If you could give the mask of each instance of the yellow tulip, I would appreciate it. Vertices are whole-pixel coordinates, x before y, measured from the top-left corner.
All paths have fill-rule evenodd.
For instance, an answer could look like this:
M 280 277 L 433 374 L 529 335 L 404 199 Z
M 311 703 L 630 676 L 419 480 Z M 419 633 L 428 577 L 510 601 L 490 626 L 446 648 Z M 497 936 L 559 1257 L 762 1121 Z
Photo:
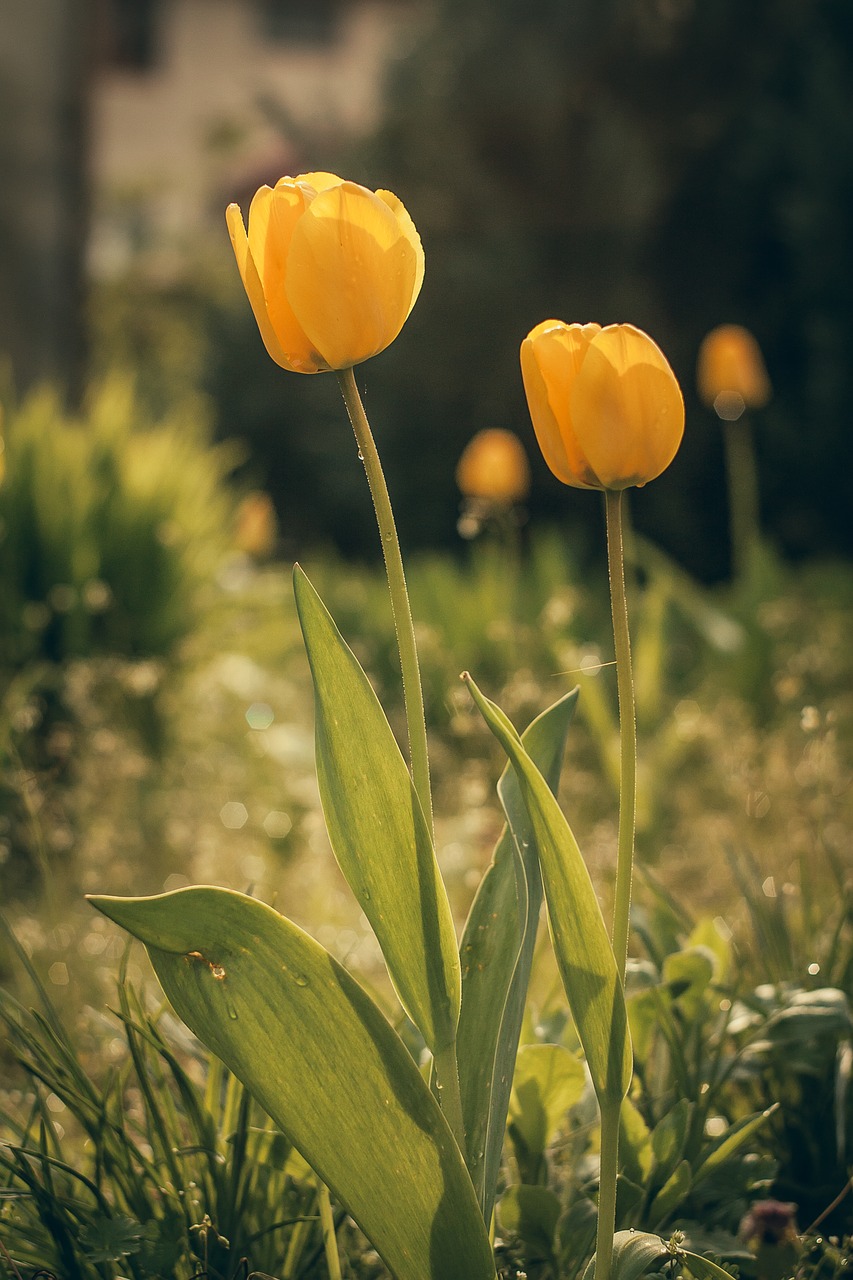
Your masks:
M 678 382 L 662 352 L 646 334 L 631 325 L 570 324 L 550 319 L 535 327 L 521 345 L 521 362 L 523 379 L 534 429 L 546 463 L 559 480 L 573 487 L 618 490 L 644 484 L 658 476 L 674 458 L 684 433 L 684 405 Z
M 469 498 L 508 505 L 525 498 L 530 486 L 530 471 L 527 456 L 517 436 L 506 430 L 495 428 L 480 431 L 470 441 L 461 455 L 456 472 L 457 483 L 462 494 Z
M 738 420 L 747 407 L 761 408 L 770 400 L 771 387 L 759 346 L 753 335 L 742 326 L 727 324 L 719 326 L 707 334 L 700 347 L 698 362 L 698 389 L 703 400 L 716 411 L 719 417 L 728 421 Z
M 241 277 L 268 353 L 284 369 L 307 374 L 348 368 L 384 350 L 400 331 L 420 291 L 425 267 L 421 241 L 409 215 L 398 198 L 388 191 L 373 191 L 328 173 L 319 172 L 281 178 L 274 188 L 262 186 L 251 201 L 247 232 L 238 204 L 229 205 L 226 218 Z

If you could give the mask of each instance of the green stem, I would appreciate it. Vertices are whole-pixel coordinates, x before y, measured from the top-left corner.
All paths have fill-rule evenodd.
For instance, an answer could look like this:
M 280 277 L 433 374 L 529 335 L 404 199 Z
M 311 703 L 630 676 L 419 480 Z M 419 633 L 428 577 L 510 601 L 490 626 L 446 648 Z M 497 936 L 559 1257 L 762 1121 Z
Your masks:
M 600 1170 L 597 1233 L 594 1280 L 609 1280 L 612 1267 L 613 1244 L 616 1222 L 616 1205 L 618 1162 L 618 1146 L 621 1099 L 601 1106 Z
M 624 986 L 627 959 L 636 816 L 636 788 L 637 754 L 636 719 L 624 570 L 624 558 L 622 528 L 622 491 L 605 490 L 608 557 L 612 614 L 615 648 L 620 729 L 620 786 L 617 858 L 612 942 L 620 978 Z
M 725 458 L 727 470 L 732 571 L 735 577 L 743 580 L 750 563 L 752 552 L 760 537 L 759 496 L 758 476 L 754 446 L 749 422 L 744 417 L 734 421 L 724 421 Z
M 434 1064 L 440 1106 L 453 1133 L 460 1151 L 467 1163 L 467 1143 L 465 1133 L 461 1094 L 455 1041 L 446 1048 L 435 1053 Z
M 414 628 L 398 536 L 386 483 L 377 450 L 357 387 L 353 370 L 349 368 L 338 372 L 338 380 L 366 473 L 376 514 L 385 562 L 401 667 L 413 783 L 430 830 L 433 826 L 432 804 L 424 706 Z
M 318 1201 L 324 1252 L 330 1280 L 342 1280 L 340 1261 L 333 1214 L 328 1189 L 324 1183 L 320 1183 L 318 1189 Z

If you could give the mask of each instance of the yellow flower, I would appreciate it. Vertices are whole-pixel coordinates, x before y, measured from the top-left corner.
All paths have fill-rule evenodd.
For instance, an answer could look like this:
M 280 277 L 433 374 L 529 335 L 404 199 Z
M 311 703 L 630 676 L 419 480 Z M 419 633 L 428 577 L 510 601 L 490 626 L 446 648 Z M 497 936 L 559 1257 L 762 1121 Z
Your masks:
M 524 384 L 534 429 L 546 463 L 559 480 L 573 487 L 620 490 L 633 485 L 641 486 L 658 476 L 673 459 L 683 436 L 684 408 L 680 387 L 664 355 L 646 334 L 630 325 L 571 324 L 549 319 L 533 329 L 521 345 L 521 362 Z
M 740 418 L 746 407 L 761 408 L 770 400 L 771 387 L 759 346 L 752 334 L 741 326 L 729 324 L 719 326 L 707 334 L 700 347 L 698 362 L 698 389 L 703 400 L 714 408 L 720 418 L 731 422 Z
M 530 472 L 527 456 L 517 436 L 509 431 L 495 428 L 480 431 L 470 441 L 461 455 L 456 472 L 457 485 L 465 497 L 509 505 L 525 497 L 530 488 Z
M 229 205 L 226 218 L 240 273 L 268 353 L 281 367 L 301 374 L 348 368 L 384 350 L 398 334 L 418 297 L 424 273 L 423 249 L 413 222 L 399 199 L 388 191 L 372 191 L 328 173 L 319 172 L 281 178 L 274 188 L 262 186 L 251 201 L 247 231 L 238 205 Z

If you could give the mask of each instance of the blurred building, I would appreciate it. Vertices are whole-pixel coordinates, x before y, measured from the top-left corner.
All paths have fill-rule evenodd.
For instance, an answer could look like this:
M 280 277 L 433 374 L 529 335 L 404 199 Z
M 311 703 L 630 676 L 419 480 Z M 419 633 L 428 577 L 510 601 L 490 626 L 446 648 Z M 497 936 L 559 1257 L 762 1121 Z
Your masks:
M 378 117 L 383 67 L 414 16 L 413 0 L 102 0 L 99 19 L 100 69 L 95 79 L 92 106 L 92 171 L 97 195 L 90 265 L 97 272 L 118 271 L 147 240 L 166 244 L 193 236 L 210 220 L 221 220 L 223 202 L 248 197 L 262 182 L 325 163 L 342 141 L 370 130 Z

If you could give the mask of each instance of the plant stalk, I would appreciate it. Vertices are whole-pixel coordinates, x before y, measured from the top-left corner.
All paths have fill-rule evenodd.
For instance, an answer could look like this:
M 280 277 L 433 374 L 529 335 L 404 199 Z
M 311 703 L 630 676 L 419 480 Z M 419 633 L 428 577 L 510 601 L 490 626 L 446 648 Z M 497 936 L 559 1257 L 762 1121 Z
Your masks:
M 453 1133 L 460 1151 L 467 1164 L 467 1142 L 465 1134 L 463 1111 L 455 1041 L 446 1048 L 435 1053 L 434 1066 L 440 1106 Z
M 615 1099 L 603 1104 L 599 1099 L 601 1124 L 599 1192 L 594 1280 L 610 1280 L 616 1220 L 616 1203 L 618 1168 L 618 1147 L 621 1099 Z
M 318 1187 L 318 1201 L 324 1252 L 330 1280 L 342 1280 L 341 1266 L 334 1221 L 329 1192 L 325 1184 L 321 1182 Z
M 737 420 L 723 422 L 728 490 L 730 533 L 730 547 L 733 577 L 744 580 L 751 561 L 752 553 L 760 537 L 759 493 L 758 476 L 754 445 L 749 421 L 744 417 Z
M 637 755 L 636 715 L 625 585 L 622 519 L 622 491 L 605 490 L 609 577 L 617 675 L 617 684 L 620 730 L 620 778 L 617 858 L 612 939 L 614 953 L 621 982 L 624 986 L 627 961 L 636 818 L 636 789 Z
M 356 383 L 353 368 L 339 371 L 337 377 L 365 470 L 375 510 L 386 569 L 401 667 L 413 783 L 431 833 L 433 829 L 432 804 L 424 706 L 414 628 L 398 536 L 388 492 L 378 453 Z

